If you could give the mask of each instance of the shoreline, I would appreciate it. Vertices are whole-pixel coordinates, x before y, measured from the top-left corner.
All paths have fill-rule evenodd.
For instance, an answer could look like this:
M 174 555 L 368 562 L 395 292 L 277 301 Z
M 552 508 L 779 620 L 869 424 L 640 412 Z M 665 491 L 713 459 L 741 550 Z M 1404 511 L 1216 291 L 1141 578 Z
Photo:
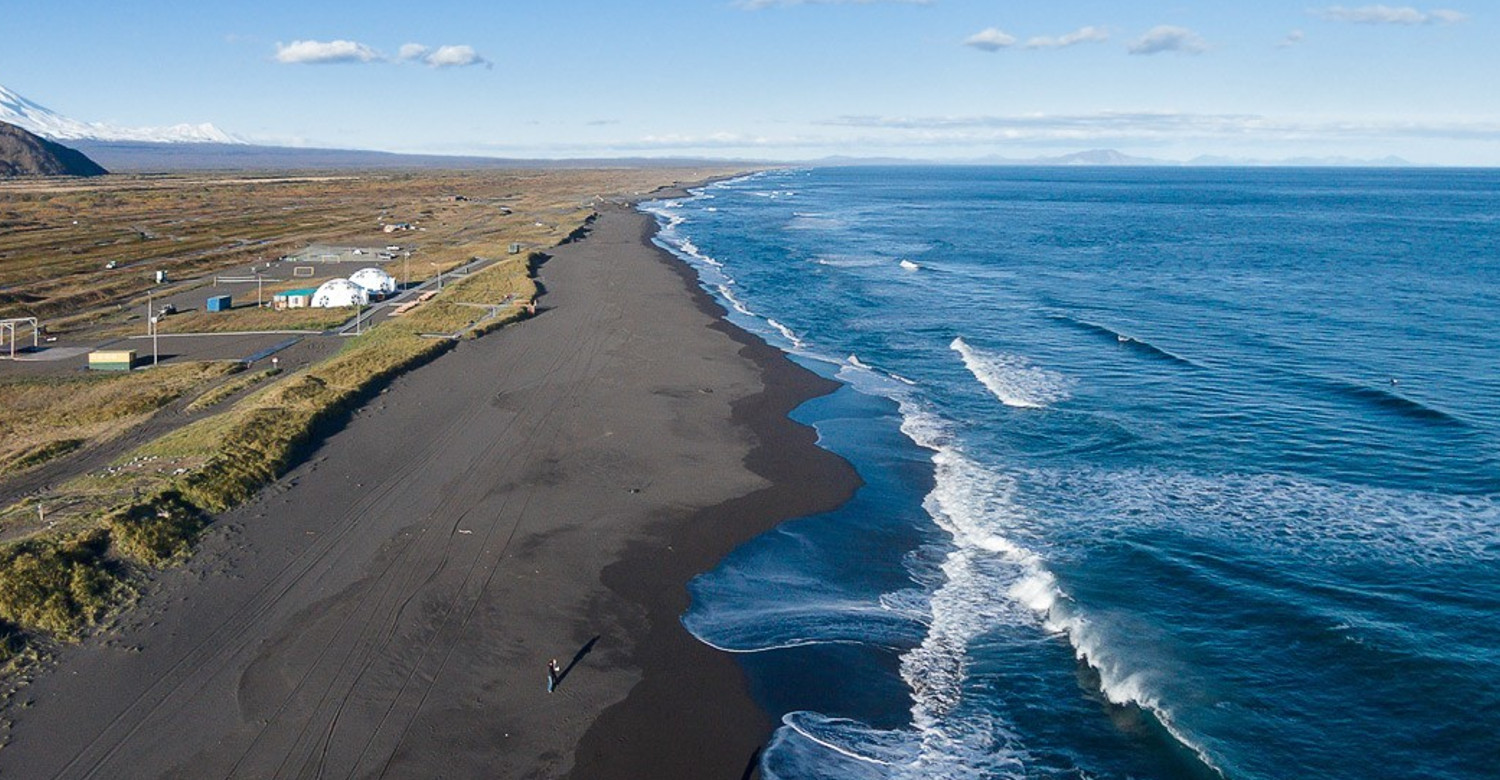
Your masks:
M 724 309 L 699 285 L 695 271 L 682 260 L 651 242 L 660 227 L 646 214 L 648 222 L 640 240 L 676 271 L 701 312 L 715 318 L 709 326 L 741 344 L 740 354 L 760 367 L 764 390 L 734 402 L 733 422 L 750 430 L 757 441 L 745 458 L 745 465 L 771 483 L 763 489 L 702 510 L 680 523 L 664 523 L 660 532 L 671 548 L 689 555 L 664 557 L 652 542 L 638 541 L 603 572 L 603 583 L 628 600 L 650 605 L 651 632 L 638 649 L 644 677 L 624 700 L 602 713 L 580 741 L 571 778 L 668 778 L 733 777 L 732 769 L 752 777 L 760 751 L 777 724 L 749 696 L 743 671 L 731 655 L 704 644 L 682 627 L 680 617 L 689 605 L 687 581 L 713 567 L 735 548 L 791 519 L 833 509 L 849 500 L 862 483 L 850 463 L 818 445 L 815 430 L 788 417 L 802 403 L 835 391 L 840 385 L 793 363 L 785 353 L 726 320 Z M 671 712 L 671 729 L 661 728 L 660 716 Z M 677 586 L 662 589 L 651 575 Z M 724 757 L 740 756 L 738 767 Z
M 836 387 L 727 321 L 687 265 L 652 243 L 656 220 L 631 206 L 606 207 L 586 238 L 556 249 L 541 273 L 550 284 L 537 318 L 461 345 L 431 363 L 394 380 L 294 470 L 215 523 L 186 567 L 156 573 L 143 603 L 107 631 L 66 649 L 5 707 L 16 723 L 0 759 L 0 776 L 87 776 L 119 773 L 270 776 L 335 770 L 361 776 L 418 775 L 697 777 L 742 773 L 772 724 L 752 701 L 735 660 L 698 642 L 679 624 L 688 582 L 741 543 L 787 519 L 842 504 L 859 484 L 851 466 L 815 444 L 815 432 L 785 417 L 792 407 Z M 548 656 L 574 661 L 556 696 L 541 689 Z

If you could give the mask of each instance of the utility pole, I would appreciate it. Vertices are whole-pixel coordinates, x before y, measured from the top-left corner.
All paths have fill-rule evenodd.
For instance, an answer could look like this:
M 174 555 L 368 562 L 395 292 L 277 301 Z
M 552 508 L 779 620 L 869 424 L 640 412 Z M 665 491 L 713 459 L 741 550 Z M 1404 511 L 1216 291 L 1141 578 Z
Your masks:
M 154 291 L 148 291 L 148 334 L 152 337 L 153 355 L 153 367 L 159 366 L 159 355 L 157 333 L 157 318 L 154 307 Z
M 404 252 L 404 271 L 405 281 L 403 289 L 410 289 L 410 272 L 409 268 L 410 250 Z

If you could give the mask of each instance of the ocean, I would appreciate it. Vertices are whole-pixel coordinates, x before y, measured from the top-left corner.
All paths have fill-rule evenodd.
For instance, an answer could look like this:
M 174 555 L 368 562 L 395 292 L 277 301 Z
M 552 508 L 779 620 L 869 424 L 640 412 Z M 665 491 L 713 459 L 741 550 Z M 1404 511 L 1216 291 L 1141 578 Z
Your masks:
M 857 167 L 772 171 L 707 186 L 690 197 L 644 204 L 663 226 L 657 241 L 689 263 L 734 322 L 843 386 L 793 413 L 858 470 L 866 484 L 848 504 L 830 513 L 793 520 L 743 546 L 691 584 L 692 605 L 682 621 L 697 638 L 740 659 L 758 701 L 782 723 L 760 758 L 765 778 L 1467 778 L 1500 776 L 1500 173 L 1474 170 Z

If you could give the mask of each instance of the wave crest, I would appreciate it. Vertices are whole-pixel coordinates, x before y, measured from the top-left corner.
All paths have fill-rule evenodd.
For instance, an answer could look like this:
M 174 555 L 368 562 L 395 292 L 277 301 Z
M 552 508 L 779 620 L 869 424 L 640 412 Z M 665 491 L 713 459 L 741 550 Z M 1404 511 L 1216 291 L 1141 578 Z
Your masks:
M 1072 381 L 1061 374 L 1035 366 L 1024 357 L 1007 353 L 991 352 L 972 347 L 961 337 L 957 337 L 949 347 L 959 354 L 968 369 L 998 400 L 1010 407 L 1038 409 L 1069 399 Z

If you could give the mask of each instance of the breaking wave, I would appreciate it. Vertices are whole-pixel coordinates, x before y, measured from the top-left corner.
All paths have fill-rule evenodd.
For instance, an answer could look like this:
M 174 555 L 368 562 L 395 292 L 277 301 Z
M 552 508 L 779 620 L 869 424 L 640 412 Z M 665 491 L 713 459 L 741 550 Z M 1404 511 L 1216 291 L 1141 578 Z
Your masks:
M 966 366 L 985 387 L 1005 405 L 1020 408 L 1040 409 L 1069 398 L 1071 381 L 1062 375 L 1033 365 L 1024 357 L 1006 353 L 988 352 L 970 346 L 961 336 L 953 340 L 950 347 L 961 356 Z

